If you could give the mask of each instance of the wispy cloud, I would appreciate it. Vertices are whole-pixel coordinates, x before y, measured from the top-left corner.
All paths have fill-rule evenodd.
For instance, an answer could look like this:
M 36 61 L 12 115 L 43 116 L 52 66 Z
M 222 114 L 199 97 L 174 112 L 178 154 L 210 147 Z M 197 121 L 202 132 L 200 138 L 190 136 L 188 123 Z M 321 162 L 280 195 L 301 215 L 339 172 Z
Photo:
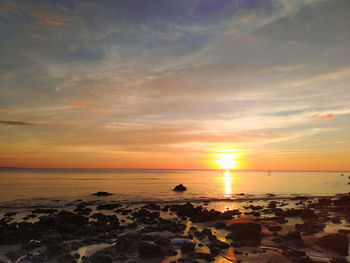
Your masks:
M 328 114 L 316 114 L 311 117 L 314 119 L 323 119 L 327 120 L 335 118 L 334 117 L 334 115 L 330 113 Z
M 4 125 L 17 126 L 31 126 L 35 124 L 32 123 L 17 121 L 6 121 L 0 120 L 0 124 Z
M 61 15 L 54 10 L 49 9 L 47 8 L 37 7 L 32 10 L 34 17 L 37 21 L 37 23 L 41 25 L 52 26 L 66 26 L 69 24 L 70 18 Z

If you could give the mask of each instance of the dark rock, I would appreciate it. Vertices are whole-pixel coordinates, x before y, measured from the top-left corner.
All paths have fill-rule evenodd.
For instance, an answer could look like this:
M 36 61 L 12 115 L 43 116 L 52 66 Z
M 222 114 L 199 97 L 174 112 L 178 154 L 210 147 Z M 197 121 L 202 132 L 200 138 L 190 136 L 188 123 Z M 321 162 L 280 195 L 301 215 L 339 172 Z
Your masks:
M 188 190 L 187 189 L 186 187 L 181 184 L 177 185 L 176 187 L 174 187 L 173 191 L 179 191 L 177 192 L 181 191 L 179 192 L 184 191 Z
M 231 210 L 229 210 L 222 213 L 221 217 L 223 218 L 221 219 L 231 219 L 236 215 L 241 215 L 241 212 L 239 210 L 235 209 Z
M 290 217 L 300 217 L 304 219 L 308 219 L 313 218 L 316 216 L 314 211 L 309 208 L 301 209 L 297 209 L 293 208 L 291 209 L 284 210 L 280 209 L 276 210 L 275 214 L 277 215 L 275 216 Z
M 342 195 L 340 198 L 333 201 L 333 204 L 337 206 L 345 206 L 350 205 L 350 194 L 344 194 L 346 195 Z
M 249 208 L 253 210 L 259 210 L 263 209 L 263 206 L 258 206 L 250 205 Z
M 279 236 L 277 236 L 273 238 L 272 241 L 276 243 L 283 243 L 283 239 Z
M 91 263 L 113 263 L 113 259 L 110 255 L 100 254 L 98 253 L 89 258 Z
M 59 210 L 53 209 L 47 209 L 43 208 L 39 208 L 34 210 L 33 209 L 32 214 L 53 214 L 57 212 Z
M 110 196 L 114 194 L 112 194 L 107 192 L 99 191 L 95 193 L 92 195 L 99 196 Z
M 5 213 L 4 216 L 7 217 L 11 217 L 17 214 L 17 212 L 7 212 L 9 213 Z
M 141 222 L 145 224 L 155 224 L 157 219 L 160 217 L 160 212 L 151 212 L 143 208 L 139 210 L 132 213 L 132 216 L 137 219 L 138 222 Z
M 165 256 L 165 252 L 162 246 L 161 246 L 157 244 L 149 243 L 145 242 L 141 242 L 139 245 L 138 250 L 140 257 L 147 258 L 152 258 L 163 257 Z
M 188 242 L 184 242 L 181 246 L 181 250 L 182 254 L 188 254 L 193 252 L 195 248 L 195 244 L 193 243 Z
M 70 254 L 71 248 L 70 244 L 68 243 L 51 243 L 53 244 L 49 244 L 45 253 L 49 259 L 57 257 L 60 257 L 67 254 L 67 255 Z
M 170 208 L 171 211 L 176 213 L 179 217 L 188 217 L 190 218 L 192 222 L 204 222 L 217 220 L 226 219 L 222 217 L 222 213 L 213 209 L 209 210 L 205 209 L 201 206 L 194 207 L 191 203 L 187 203 L 183 205 L 172 205 Z
M 232 239 L 234 242 L 233 244 L 236 246 L 258 246 L 260 243 L 262 238 L 261 233 L 261 225 L 257 223 L 251 222 L 247 222 L 249 223 L 234 223 L 228 226 L 228 228 L 231 232 L 227 237 Z
M 142 207 L 142 208 L 151 210 L 155 210 L 159 211 L 161 209 L 159 205 L 152 203 L 150 204 L 148 204 Z
M 78 206 L 75 210 L 74 208 L 74 212 L 75 212 L 81 215 L 89 215 L 92 211 L 92 209 L 91 208 Z
M 197 252 L 193 254 L 193 257 L 197 259 L 203 259 L 209 262 L 213 260 L 214 259 L 213 255 L 209 254 L 210 253 Z
M 210 251 L 211 255 L 215 256 L 219 255 L 219 254 L 221 250 L 219 247 L 217 247 L 213 246 L 215 247 L 210 247 Z
M 221 240 L 212 240 L 209 245 L 209 248 L 216 247 L 217 247 L 221 249 L 226 249 L 230 247 L 228 243 L 220 241 Z
M 348 248 L 349 244 L 348 239 L 346 234 L 334 233 L 333 234 L 329 234 L 318 239 L 318 242 L 321 247 L 334 251 L 343 256 L 347 256 L 348 254 Z
M 96 209 L 99 210 L 112 210 L 120 207 L 123 205 L 116 203 L 111 203 L 109 204 L 102 204 L 97 206 Z
M 284 239 L 294 241 L 301 241 L 302 239 L 302 238 L 299 231 L 291 231 L 287 233 L 284 237 Z
M 126 252 L 127 253 L 131 253 L 137 250 L 141 241 L 140 236 L 137 234 L 129 234 L 122 236 L 118 237 L 116 243 L 115 247 L 117 250 L 118 251 Z
M 325 225 L 320 223 L 316 221 L 312 221 L 310 220 L 308 221 L 307 221 L 302 224 L 296 224 L 295 227 L 297 230 L 306 234 L 314 234 L 323 231 Z
M 252 212 L 246 212 L 243 214 L 247 215 L 251 215 L 255 217 L 260 217 L 260 212 L 254 211 L 250 211 Z
M 171 242 L 168 238 L 160 237 L 154 239 L 154 243 L 161 246 L 162 247 L 165 254 L 165 255 L 170 256 L 177 255 L 177 252 L 175 251 Z
M 344 258 L 336 258 L 334 259 L 333 259 L 329 262 L 332 263 L 350 263 Z
M 40 238 L 40 241 L 43 243 L 59 243 L 63 241 L 62 235 L 57 232 L 58 231 L 52 230 L 48 230 L 44 232 L 43 232 Z
M 72 224 L 75 225 L 83 225 L 88 224 L 89 220 L 88 218 L 82 215 L 71 213 L 73 212 L 64 211 L 62 211 L 58 213 L 57 216 L 60 220 L 66 223 Z
M 272 232 L 276 232 L 282 230 L 282 227 L 278 225 L 272 225 L 268 227 L 268 230 Z

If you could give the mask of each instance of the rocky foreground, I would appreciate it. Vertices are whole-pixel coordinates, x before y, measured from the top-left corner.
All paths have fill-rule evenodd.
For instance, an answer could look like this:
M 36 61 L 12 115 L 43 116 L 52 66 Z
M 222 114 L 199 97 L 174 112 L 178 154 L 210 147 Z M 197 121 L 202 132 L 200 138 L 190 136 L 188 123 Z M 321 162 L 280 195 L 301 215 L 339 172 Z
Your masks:
M 321 198 L 299 197 L 288 199 L 272 199 L 239 202 L 227 201 L 220 212 L 212 208 L 219 207 L 217 202 L 205 203 L 126 205 L 113 202 L 92 201 L 88 202 L 78 201 L 73 205 L 68 203 L 65 209 L 54 209 L 40 208 L 18 211 L 2 212 L 0 223 L 0 262 L 89 262 L 93 263 L 132 262 L 260 262 L 269 263 L 298 262 L 302 263 L 323 262 L 342 263 L 347 261 L 349 243 L 348 238 L 350 231 L 350 195 L 346 194 L 331 198 Z

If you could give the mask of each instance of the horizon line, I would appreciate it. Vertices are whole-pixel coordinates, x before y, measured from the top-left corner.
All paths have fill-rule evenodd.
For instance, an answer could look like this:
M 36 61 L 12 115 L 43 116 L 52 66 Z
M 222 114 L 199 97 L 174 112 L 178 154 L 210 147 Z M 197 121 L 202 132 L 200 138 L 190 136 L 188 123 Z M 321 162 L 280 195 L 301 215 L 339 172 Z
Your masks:
M 251 171 L 280 172 L 350 172 L 350 170 L 285 170 L 263 169 L 217 169 L 185 168 L 103 168 L 95 167 L 91 168 L 87 167 L 26 167 L 4 166 L 0 166 L 0 169 L 62 169 L 83 170 L 182 170 L 203 171 L 218 171 L 216 172 L 225 171 L 232 171 L 230 172 L 239 171 Z

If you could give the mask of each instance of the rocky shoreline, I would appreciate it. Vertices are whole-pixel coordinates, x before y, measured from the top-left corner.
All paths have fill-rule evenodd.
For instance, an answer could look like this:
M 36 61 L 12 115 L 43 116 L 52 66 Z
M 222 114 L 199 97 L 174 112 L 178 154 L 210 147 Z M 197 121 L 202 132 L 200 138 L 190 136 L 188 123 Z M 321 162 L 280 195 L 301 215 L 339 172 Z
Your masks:
M 250 200 L 233 202 L 218 201 L 214 202 L 171 204 L 160 204 L 154 203 L 131 205 L 114 202 L 78 200 L 74 203 L 67 204 L 66 208 L 38 208 L 8 211 L 0 211 L 0 262 L 12 263 L 69 262 L 111 263 L 116 262 L 213 262 L 217 263 L 234 262 L 298 262 L 302 263 L 323 262 L 341 263 L 348 262 L 348 238 L 350 231 L 350 195 L 343 194 L 332 198 L 300 197 L 277 199 Z M 108 194 L 100 194 L 100 198 Z

